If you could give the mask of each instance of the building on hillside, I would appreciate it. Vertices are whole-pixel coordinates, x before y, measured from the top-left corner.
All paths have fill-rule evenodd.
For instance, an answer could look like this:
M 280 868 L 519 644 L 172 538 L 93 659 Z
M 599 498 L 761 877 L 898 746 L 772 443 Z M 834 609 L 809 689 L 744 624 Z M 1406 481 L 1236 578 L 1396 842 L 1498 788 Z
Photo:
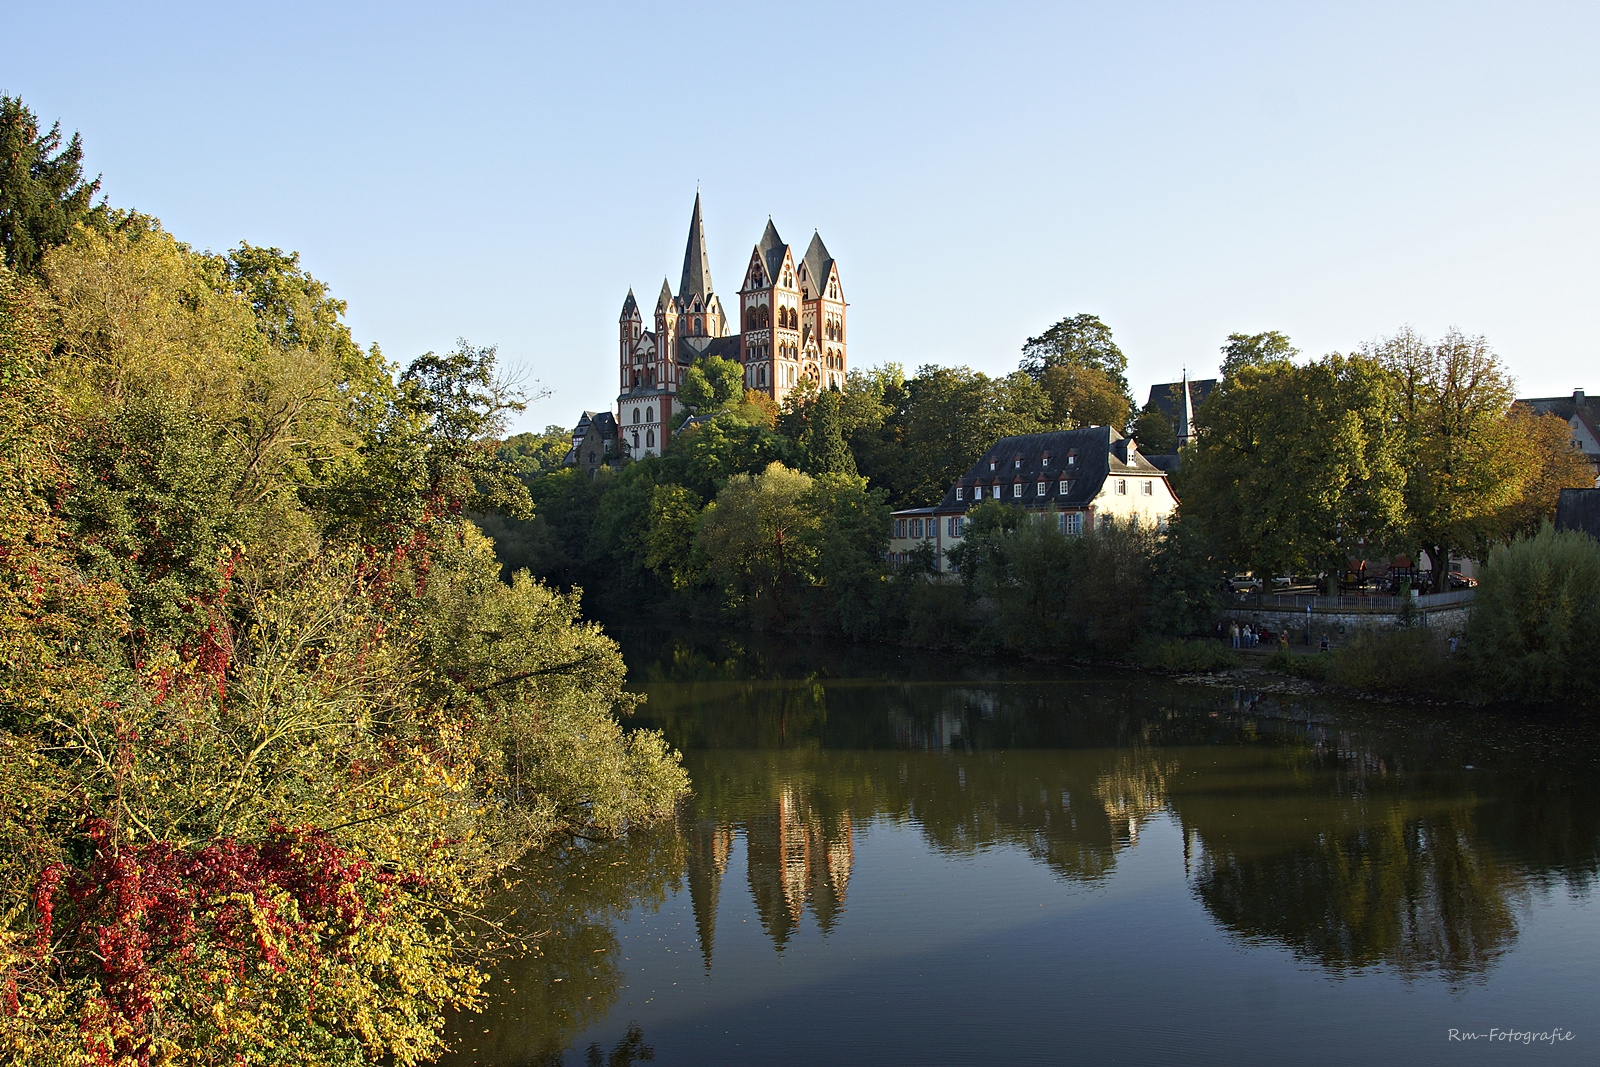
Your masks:
M 662 451 L 670 437 L 678 390 L 688 368 L 696 358 L 718 356 L 743 365 L 746 386 L 780 402 L 804 380 L 823 388 L 843 385 L 847 369 L 846 305 L 837 264 L 816 232 L 802 256 L 784 242 L 770 219 L 749 258 L 731 317 L 713 289 L 700 200 L 697 192 L 677 294 L 664 279 L 650 322 L 646 323 L 632 289 L 625 298 L 619 320 L 619 392 L 617 408 L 622 450 L 636 460 Z
M 1600 541 L 1600 488 L 1588 489 L 1569 489 L 1560 490 L 1555 526 L 1556 530 L 1581 530 Z
M 1600 488 L 1600 398 L 1588 398 L 1583 389 L 1575 389 L 1571 397 L 1539 398 L 1521 399 L 1517 401 L 1541 415 L 1553 414 L 1567 421 L 1575 444 L 1585 455 L 1596 472 L 1596 486 Z
M 602 465 L 610 463 L 618 454 L 617 444 L 618 430 L 615 416 L 609 411 L 584 411 L 572 434 L 572 446 L 563 461 L 563 466 L 576 466 L 582 468 L 592 477 Z
M 889 546 L 891 566 L 903 565 L 910 552 L 925 542 L 935 550 L 940 573 L 951 569 L 946 552 L 963 541 L 968 511 L 981 502 L 998 501 L 1022 507 L 1038 521 L 1052 523 L 1063 533 L 1079 536 L 1106 520 L 1137 521 L 1163 528 L 1178 504 L 1164 472 L 1137 450 L 1136 442 L 1110 427 L 1101 426 L 1002 438 L 950 487 L 938 505 L 894 511 Z

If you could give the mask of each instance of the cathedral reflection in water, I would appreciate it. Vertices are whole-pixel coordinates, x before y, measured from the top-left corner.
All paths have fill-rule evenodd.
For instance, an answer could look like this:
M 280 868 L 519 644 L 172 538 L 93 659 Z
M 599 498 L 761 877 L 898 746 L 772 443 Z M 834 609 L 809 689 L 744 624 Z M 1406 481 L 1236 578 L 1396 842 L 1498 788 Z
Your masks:
M 712 962 L 717 911 L 736 832 L 742 828 L 746 842 L 747 880 L 759 919 L 771 940 L 780 951 L 800 925 L 807 907 L 822 932 L 831 931 L 845 902 L 854 859 L 854 835 L 850 810 L 825 813 L 811 803 L 807 791 L 795 781 L 779 782 L 775 796 L 737 823 L 698 817 L 686 829 L 688 844 L 687 878 L 702 955 L 708 971 Z

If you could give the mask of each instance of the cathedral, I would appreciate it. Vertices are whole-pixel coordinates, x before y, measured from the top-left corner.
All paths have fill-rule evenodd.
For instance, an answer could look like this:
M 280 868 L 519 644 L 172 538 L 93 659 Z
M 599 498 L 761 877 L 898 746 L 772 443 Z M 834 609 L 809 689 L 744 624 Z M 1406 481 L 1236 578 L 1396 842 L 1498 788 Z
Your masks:
M 648 330 L 632 289 L 624 301 L 619 322 L 618 444 L 634 459 L 661 452 L 668 440 L 679 386 L 689 366 L 699 357 L 720 356 L 744 367 L 745 386 L 780 402 L 803 382 L 810 381 L 818 388 L 843 387 L 846 371 L 846 310 L 837 265 L 815 232 L 803 256 L 797 258 L 770 220 L 751 254 L 736 301 L 734 324 L 713 289 L 699 197 L 697 192 L 677 295 L 664 279 Z

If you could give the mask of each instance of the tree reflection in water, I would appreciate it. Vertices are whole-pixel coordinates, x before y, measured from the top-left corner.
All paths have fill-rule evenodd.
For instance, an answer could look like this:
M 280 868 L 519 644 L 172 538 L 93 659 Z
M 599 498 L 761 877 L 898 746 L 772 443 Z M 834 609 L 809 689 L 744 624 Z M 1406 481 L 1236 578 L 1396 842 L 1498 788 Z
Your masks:
M 674 826 L 638 833 L 610 842 L 533 853 L 523 859 L 519 882 L 493 902 L 493 911 L 532 946 L 531 951 L 504 959 L 496 969 L 489 1003 L 483 1014 L 456 1016 L 449 1041 L 455 1053 L 441 1062 L 511 1064 L 525 1067 L 557 1067 L 572 1037 L 602 1020 L 615 1004 L 625 979 L 615 923 L 636 906 L 653 911 L 682 886 L 687 857 L 686 841 Z M 631 1029 L 606 1062 L 621 1064 L 654 1058 L 641 1036 Z M 598 1047 L 591 1050 L 590 1062 L 601 1053 Z
M 1031 855 L 1067 883 L 1101 884 L 1151 820 L 1171 820 L 1183 837 L 1187 882 L 1214 922 L 1241 938 L 1280 945 L 1335 975 L 1376 968 L 1459 983 L 1481 978 L 1514 944 L 1523 903 L 1547 887 L 1589 887 L 1600 869 L 1600 786 L 1592 727 L 1533 725 L 1491 717 L 1258 701 L 1250 694 L 1136 676 L 1035 669 L 961 668 L 931 660 L 792 646 L 730 646 L 673 640 L 630 652 L 630 666 L 650 698 L 639 716 L 683 751 L 695 791 L 677 826 L 597 848 L 555 853 L 513 897 L 531 933 L 548 930 L 535 953 L 504 968 L 515 993 L 461 1026 L 462 1045 L 483 1050 L 472 1063 L 559 1063 L 562 1047 L 614 1007 L 623 976 L 612 924 L 632 906 L 657 907 L 669 892 L 688 887 L 704 969 L 714 968 L 717 920 L 742 840 L 750 901 L 773 948 L 783 953 L 808 914 L 824 936 L 847 921 L 855 850 L 873 822 L 914 826 L 934 851 L 955 858 L 1011 847 Z M 645 1059 L 643 1037 L 633 1033 L 612 1054 Z

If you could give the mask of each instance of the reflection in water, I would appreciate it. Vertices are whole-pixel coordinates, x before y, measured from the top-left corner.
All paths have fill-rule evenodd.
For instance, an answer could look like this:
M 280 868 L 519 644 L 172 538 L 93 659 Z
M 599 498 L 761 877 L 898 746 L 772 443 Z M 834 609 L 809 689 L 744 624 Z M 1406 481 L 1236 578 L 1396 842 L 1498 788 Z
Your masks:
M 494 982 L 498 993 L 483 1014 L 458 1016 L 450 1042 L 456 1053 L 444 1062 L 507 1064 L 519 1067 L 554 1067 L 563 1063 L 563 1049 L 571 1037 L 603 1019 L 614 1006 L 625 980 L 615 926 L 618 919 L 636 907 L 653 910 L 680 888 L 687 858 L 684 839 L 671 827 L 601 844 L 531 854 L 523 860 L 521 881 L 495 902 L 494 909 L 508 926 L 534 945 L 533 951 L 502 961 Z M 641 1035 L 631 1032 L 611 1051 L 612 1062 L 629 1063 L 654 1056 Z M 601 1054 L 596 1046 L 589 1061 Z
M 461 1062 L 558 1064 L 562 1046 L 611 1011 L 625 978 L 612 926 L 638 903 L 650 910 L 686 884 L 704 972 L 714 971 L 718 913 L 732 906 L 751 906 L 774 951 L 783 952 L 809 915 L 824 936 L 850 921 L 846 903 L 862 832 L 876 821 L 915 827 L 933 851 L 959 860 L 1000 846 L 1024 851 L 1069 885 L 1104 885 L 1146 825 L 1167 819 L 1183 837 L 1183 878 L 1212 921 L 1249 943 L 1274 943 L 1334 975 L 1380 968 L 1417 980 L 1435 974 L 1451 984 L 1481 980 L 1517 942 L 1519 917 L 1539 889 L 1589 887 L 1600 869 L 1600 777 L 1594 774 L 1592 729 L 1511 723 L 1487 717 L 1423 720 L 1416 711 L 1376 712 L 1316 703 L 1274 704 L 1253 695 L 1142 677 L 1021 669 L 973 669 L 856 650 L 744 648 L 674 641 L 623 647 L 649 699 L 639 717 L 683 751 L 695 791 L 676 826 L 611 845 L 557 854 L 515 896 L 532 932 L 547 930 L 536 955 L 507 964 L 511 990 L 488 1017 L 464 1019 L 458 1043 L 481 1050 Z M 729 901 L 730 871 L 742 841 L 749 901 Z

